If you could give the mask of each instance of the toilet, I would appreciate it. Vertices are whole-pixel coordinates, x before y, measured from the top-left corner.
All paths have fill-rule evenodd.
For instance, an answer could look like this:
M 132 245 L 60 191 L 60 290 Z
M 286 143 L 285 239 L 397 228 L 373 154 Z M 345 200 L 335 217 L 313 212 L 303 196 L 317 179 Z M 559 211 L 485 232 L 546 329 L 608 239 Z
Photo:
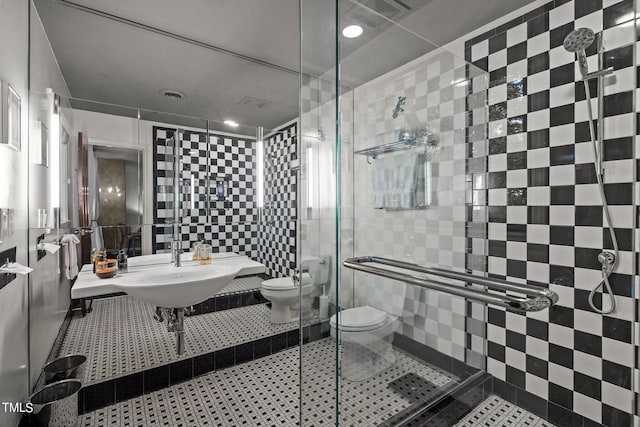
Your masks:
M 392 345 L 394 332 L 398 329 L 402 312 L 402 306 L 384 298 L 385 294 L 376 295 L 377 286 L 373 282 L 372 291 L 368 292 L 368 301 L 370 305 L 365 305 L 353 308 L 345 309 L 332 316 L 330 320 L 331 337 L 338 340 L 341 347 L 340 370 L 341 378 L 354 382 L 363 381 L 379 374 L 395 364 L 396 358 Z M 394 294 L 400 296 L 403 301 L 406 290 L 406 284 L 392 284 L 396 288 Z
M 297 320 L 298 315 L 300 308 L 300 289 L 296 286 L 292 277 L 270 279 L 262 282 L 261 287 L 261 294 L 272 303 L 270 318 L 271 323 L 277 324 L 288 323 Z M 329 271 L 327 262 L 322 258 L 306 254 L 302 254 L 301 266 L 303 271 L 301 281 L 303 302 L 311 302 L 310 295 L 320 289 L 322 285 L 327 283 Z

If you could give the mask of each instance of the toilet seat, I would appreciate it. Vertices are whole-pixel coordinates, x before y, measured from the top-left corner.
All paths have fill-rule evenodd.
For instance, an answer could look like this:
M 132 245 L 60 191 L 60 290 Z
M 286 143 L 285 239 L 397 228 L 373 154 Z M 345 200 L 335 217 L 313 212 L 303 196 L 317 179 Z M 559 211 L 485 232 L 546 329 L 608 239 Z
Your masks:
M 339 330 L 351 332 L 368 331 L 376 329 L 384 325 L 388 322 L 388 317 L 387 313 L 367 305 L 365 306 L 353 308 L 341 311 L 338 315 L 334 314 L 329 321 L 332 328 L 336 328 L 336 319 L 339 315 Z
M 290 277 L 284 277 L 280 278 L 269 279 L 262 282 L 261 286 L 265 289 L 277 291 L 290 290 L 298 287 L 294 283 L 293 279 Z

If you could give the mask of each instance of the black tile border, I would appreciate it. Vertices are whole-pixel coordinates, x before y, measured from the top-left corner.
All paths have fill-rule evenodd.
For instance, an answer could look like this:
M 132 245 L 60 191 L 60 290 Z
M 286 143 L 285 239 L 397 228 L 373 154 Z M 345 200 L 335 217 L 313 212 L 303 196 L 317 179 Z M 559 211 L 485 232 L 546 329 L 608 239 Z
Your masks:
M 478 369 L 470 366 L 463 362 L 436 350 L 426 345 L 420 343 L 398 333 L 394 333 L 393 345 L 403 351 L 419 359 L 437 367 L 459 378 L 463 381 L 481 371 Z
M 300 329 L 293 329 L 286 332 L 266 337 L 185 359 L 178 360 L 171 363 L 98 383 L 91 384 L 81 389 L 78 394 L 78 409 L 79 415 L 99 409 L 127 399 L 141 396 L 214 371 L 237 365 L 271 355 L 290 348 L 300 346 Z M 328 321 L 303 327 L 303 339 L 304 343 L 315 341 L 329 336 L 330 328 Z
M 217 295 L 207 300 L 193 306 L 194 310 L 193 312 L 186 315 L 189 317 L 237 308 L 267 303 L 267 299 L 263 297 L 259 289 L 251 290 L 225 294 Z
M 492 376 L 482 371 L 475 378 L 471 378 L 465 383 L 443 388 L 442 393 L 430 402 L 420 402 L 415 404 L 381 423 L 378 427 L 407 426 L 451 426 L 463 418 L 483 401 L 493 393 Z

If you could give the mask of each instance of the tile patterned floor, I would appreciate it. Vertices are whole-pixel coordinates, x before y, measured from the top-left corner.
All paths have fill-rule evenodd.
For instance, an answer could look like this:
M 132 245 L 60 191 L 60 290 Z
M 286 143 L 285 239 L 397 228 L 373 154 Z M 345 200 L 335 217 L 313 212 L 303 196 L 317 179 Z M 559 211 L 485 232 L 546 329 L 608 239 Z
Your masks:
M 299 415 L 298 395 L 299 349 L 294 348 L 264 358 L 211 373 L 166 389 L 123 402 L 84 415 L 78 419 L 78 427 L 183 426 L 296 426 Z M 439 387 L 453 381 L 451 377 L 398 351 L 396 364 L 380 375 L 360 383 L 342 382 L 342 425 L 374 426 L 414 403 L 388 387 L 389 383 L 410 373 L 414 374 Z M 334 425 L 334 365 L 335 344 L 331 337 L 307 344 L 303 348 L 303 371 L 305 402 L 303 409 L 303 426 Z
M 492 395 L 483 402 L 456 425 L 458 427 L 554 427 L 552 424 L 518 406 L 506 401 L 498 396 Z
M 84 318 L 77 316 L 72 319 L 59 353 L 64 354 L 83 354 L 87 356 L 87 364 L 84 382 L 88 384 L 146 369 L 183 358 L 187 358 L 298 328 L 298 322 L 280 325 L 272 325 L 269 320 L 269 308 L 263 304 L 249 306 L 189 317 L 185 318 L 186 353 L 178 357 L 175 348 L 175 335 L 167 331 L 166 324 L 157 322 L 153 318 L 154 306 L 126 296 L 94 300 L 93 311 Z

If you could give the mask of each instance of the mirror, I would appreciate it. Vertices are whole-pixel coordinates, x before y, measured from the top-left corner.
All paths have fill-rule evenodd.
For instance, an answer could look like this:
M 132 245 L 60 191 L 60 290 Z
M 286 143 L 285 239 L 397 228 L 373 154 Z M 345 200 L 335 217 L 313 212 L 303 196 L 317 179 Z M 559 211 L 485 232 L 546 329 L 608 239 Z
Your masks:
M 65 115 L 72 116 L 72 124 L 63 123 L 65 138 L 75 143 L 60 144 L 58 159 L 71 159 L 59 167 L 59 187 L 70 186 L 80 176 L 82 184 L 76 189 L 59 190 L 70 200 L 61 201 L 60 218 L 89 236 L 82 250 L 82 260 L 89 260 L 90 254 L 85 248 L 124 249 L 130 257 L 170 251 L 172 241 L 178 240 L 185 251 L 190 251 L 194 244 L 202 239 L 212 243 L 214 252 L 237 252 L 258 259 L 258 223 L 263 216 L 258 201 L 258 187 L 265 185 L 264 173 L 276 173 L 272 162 L 279 155 L 280 168 L 291 158 L 291 152 L 268 144 L 266 148 L 257 143 L 256 128 L 248 126 L 231 126 L 220 122 L 82 100 L 57 98 L 69 106 Z M 268 158 L 261 157 L 260 162 L 269 162 L 258 168 L 258 148 L 271 150 Z M 275 189 L 267 189 L 267 198 L 274 198 Z M 264 207 L 273 210 L 276 204 L 270 201 Z M 71 152 L 80 157 L 77 163 L 70 156 Z M 54 225 L 47 220 L 42 228 Z M 274 141 L 276 132 L 268 131 Z M 49 214 L 43 211 L 42 215 L 45 219 Z
M 96 195 L 99 208 L 99 214 L 97 218 L 97 225 L 103 228 L 103 247 L 108 248 L 124 249 L 129 256 L 141 255 L 142 251 L 141 236 L 141 231 L 143 208 L 141 200 L 142 188 L 140 181 L 144 167 L 139 161 L 141 153 L 134 149 L 95 145 L 90 147 L 89 156 L 93 158 L 90 166 L 96 169 L 97 179 L 90 181 L 89 193 Z

